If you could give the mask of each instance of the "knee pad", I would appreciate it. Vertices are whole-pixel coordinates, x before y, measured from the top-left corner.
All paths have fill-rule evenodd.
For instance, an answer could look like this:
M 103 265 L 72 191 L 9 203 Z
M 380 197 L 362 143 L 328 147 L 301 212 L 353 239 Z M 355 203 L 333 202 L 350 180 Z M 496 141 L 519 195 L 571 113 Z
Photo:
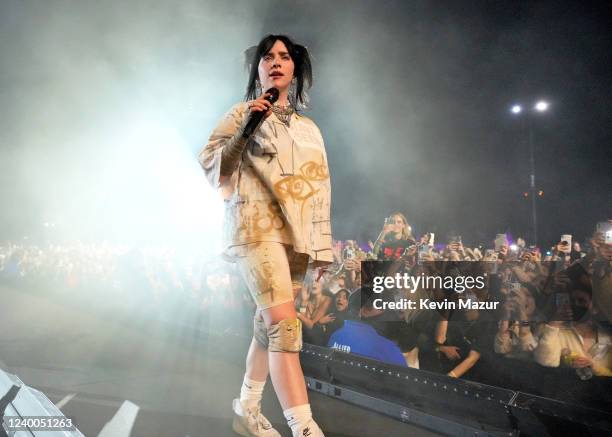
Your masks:
M 278 324 L 271 325 L 267 330 L 267 336 L 269 344 L 268 349 L 271 352 L 299 352 L 302 347 L 302 325 L 300 320 L 296 318 L 282 319 Z
M 267 350 L 269 345 L 267 328 L 264 321 L 263 317 L 260 311 L 257 311 L 254 318 L 254 322 L 253 331 L 255 340 L 259 343 Z

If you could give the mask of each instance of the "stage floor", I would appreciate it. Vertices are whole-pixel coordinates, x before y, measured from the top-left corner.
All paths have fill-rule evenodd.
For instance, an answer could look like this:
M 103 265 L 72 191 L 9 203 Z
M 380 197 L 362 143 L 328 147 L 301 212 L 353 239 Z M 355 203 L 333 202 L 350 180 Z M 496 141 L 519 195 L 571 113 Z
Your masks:
M 247 340 L 234 334 L 225 338 L 204 335 L 201 331 L 143 319 L 135 315 L 131 321 L 99 313 L 96 309 L 62 304 L 39 293 L 26 293 L 0 283 L 0 365 L 3 370 L 15 374 L 27 384 L 42 391 L 68 416 L 72 417 L 86 436 L 97 436 L 106 423 L 117 414 L 127 400 L 138 407 L 138 415 L 125 426 L 132 426 L 131 437 L 213 437 L 236 436 L 231 430 L 231 400 L 237 395 L 243 374 Z M 314 415 L 328 437 L 339 436 L 433 436 L 438 434 L 311 392 L 311 402 Z M 283 436 L 290 434 L 269 382 L 264 396 L 263 411 Z

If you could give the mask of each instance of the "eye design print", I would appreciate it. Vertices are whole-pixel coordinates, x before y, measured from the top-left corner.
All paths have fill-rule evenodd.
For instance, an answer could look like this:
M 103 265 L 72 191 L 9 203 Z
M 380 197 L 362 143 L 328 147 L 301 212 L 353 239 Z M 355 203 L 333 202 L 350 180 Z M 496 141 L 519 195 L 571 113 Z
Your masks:
M 283 178 L 274 185 L 274 189 L 280 198 L 286 198 L 290 197 L 296 200 L 305 200 L 313 195 L 316 191 L 307 179 L 300 175 L 296 175 Z
M 275 191 L 281 199 L 290 197 L 297 200 L 305 200 L 318 192 L 309 181 L 320 182 L 329 179 L 329 174 L 326 165 L 323 163 L 320 164 L 314 161 L 308 161 L 300 167 L 301 175 L 295 175 L 286 177 L 277 182 L 274 186 Z
M 327 168 L 324 164 L 319 164 L 314 161 L 310 161 L 303 164 L 300 168 L 301 173 L 303 174 L 306 179 L 311 180 L 317 181 L 321 181 L 325 180 L 329 178 L 329 174 Z

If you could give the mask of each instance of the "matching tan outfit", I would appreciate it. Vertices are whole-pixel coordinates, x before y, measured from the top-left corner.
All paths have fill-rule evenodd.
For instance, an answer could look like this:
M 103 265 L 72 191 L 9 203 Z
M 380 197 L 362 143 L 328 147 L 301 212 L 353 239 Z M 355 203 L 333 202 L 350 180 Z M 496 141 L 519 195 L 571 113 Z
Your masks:
M 273 114 L 264 120 L 256 132 L 247 143 L 237 167 L 229 177 L 221 177 L 221 161 L 223 149 L 235 136 L 240 135 L 248 117 L 248 104 L 244 102 L 233 106 L 213 131 L 208 143 L 200 153 L 199 160 L 210 184 L 219 189 L 225 202 L 225 215 L 223 235 L 225 249 L 223 254 L 230 262 L 237 262 L 250 290 L 260 309 L 266 308 L 293 300 L 292 286 L 302 282 L 309 260 L 315 267 L 333 262 L 330 214 L 331 189 L 328 165 L 323 139 L 317 126 L 306 117 L 293 113 L 288 127 Z

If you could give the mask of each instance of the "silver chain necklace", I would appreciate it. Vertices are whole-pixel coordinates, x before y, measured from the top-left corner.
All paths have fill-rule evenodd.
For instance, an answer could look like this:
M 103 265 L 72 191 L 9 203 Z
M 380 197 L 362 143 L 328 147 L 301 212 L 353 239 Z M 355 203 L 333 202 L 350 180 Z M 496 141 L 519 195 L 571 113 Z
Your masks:
M 283 106 L 273 105 L 272 110 L 279 120 L 285 124 L 288 128 L 290 125 L 290 120 L 292 115 L 295 111 L 291 104 L 286 105 L 288 106 Z

